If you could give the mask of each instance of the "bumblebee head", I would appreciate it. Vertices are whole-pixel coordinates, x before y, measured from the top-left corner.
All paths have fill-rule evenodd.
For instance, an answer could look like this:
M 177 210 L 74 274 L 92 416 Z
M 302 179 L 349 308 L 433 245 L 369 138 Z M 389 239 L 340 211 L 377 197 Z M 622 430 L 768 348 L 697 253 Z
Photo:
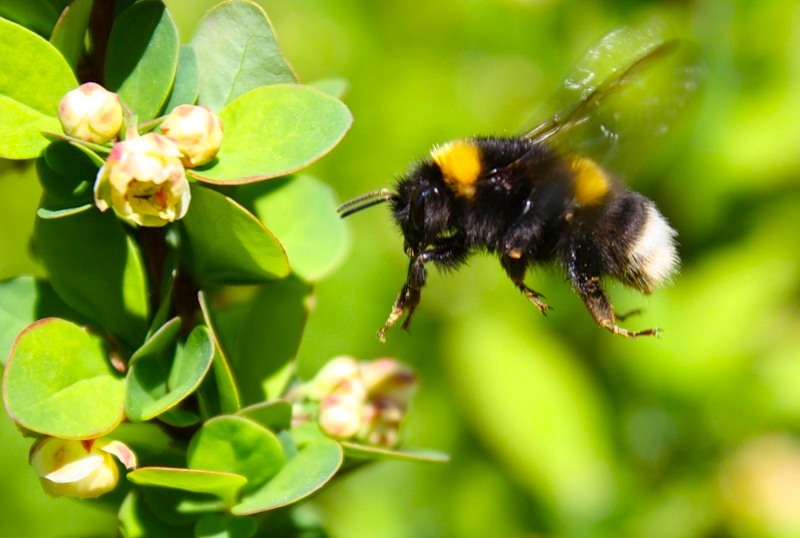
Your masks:
M 394 218 L 401 230 L 405 240 L 405 252 L 413 258 L 423 251 L 437 237 L 445 230 L 451 213 L 449 192 L 442 179 L 442 173 L 435 163 L 426 162 L 421 164 L 399 179 L 394 190 L 386 189 L 370 192 L 344 203 L 337 208 L 337 212 L 343 218 L 367 208 L 385 202 L 390 203 Z

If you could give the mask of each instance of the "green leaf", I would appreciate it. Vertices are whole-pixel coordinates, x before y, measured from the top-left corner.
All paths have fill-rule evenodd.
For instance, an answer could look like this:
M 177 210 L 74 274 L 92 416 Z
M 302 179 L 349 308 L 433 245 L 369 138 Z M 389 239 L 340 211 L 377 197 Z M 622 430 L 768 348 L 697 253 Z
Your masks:
M 279 371 L 296 356 L 308 314 L 308 298 L 311 293 L 311 286 L 293 277 L 262 285 L 250 300 L 237 309 L 214 311 L 222 344 L 227 351 L 239 388 L 242 401 L 246 405 L 264 401 L 267 396 L 276 397 L 265 393 L 265 384 L 273 374 Z
M 0 3 L 0 17 L 10 20 L 43 36 L 50 35 L 59 17 L 59 12 L 54 3 L 44 0 L 7 0 Z
M 243 184 L 286 175 L 305 167 L 322 157 L 338 144 L 352 123 L 352 114 L 342 102 L 312 87 L 293 84 L 281 84 L 256 88 L 232 101 L 219 114 L 226 130 L 222 146 L 212 166 L 188 171 L 191 176 L 201 181 L 222 184 Z
M 145 341 L 131 356 L 129 360 L 129 364 L 135 363 L 140 357 L 158 354 L 167 347 L 173 344 L 178 333 L 181 327 L 181 319 L 176 317 L 171 319 L 151 334 Z
M 230 198 L 209 189 L 192 185 L 192 199 L 187 215 L 182 221 L 188 237 L 190 249 L 188 262 L 196 279 L 202 283 L 217 282 L 244 283 L 266 281 L 288 275 L 289 269 L 284 249 L 274 236 L 249 212 Z
M 78 63 L 85 50 L 85 39 L 94 0 L 74 0 L 63 11 L 50 37 L 50 43 L 59 50 L 74 72 L 77 71 Z
M 34 323 L 22 332 L 15 343 L 5 369 L 3 384 L 3 396 L 7 412 L 12 419 L 24 428 L 43 434 L 66 439 L 87 439 L 101 436 L 113 430 L 123 419 L 124 382 L 112 372 L 102 341 L 74 324 L 57 318 L 50 318 Z
M 66 93 L 78 85 L 69 66 L 55 47 L 29 30 L 4 19 L 0 19 L 0 158 L 25 159 L 36 157 L 49 142 L 41 135 L 42 131 L 61 132 L 61 127 L 56 117 L 59 102 Z
M 256 521 L 251 518 L 243 517 L 236 517 L 221 515 L 211 515 L 199 519 L 195 527 L 195 536 L 205 538 L 249 538 L 256 535 L 257 528 Z
M 118 516 L 119 528 L 125 538 L 173 538 L 194 537 L 190 527 L 181 527 L 170 525 L 158 516 L 152 508 L 146 503 L 140 490 L 132 489 L 125 498 L 120 507 Z
M 213 364 L 214 381 L 216 390 L 217 410 L 214 414 L 227 413 L 236 413 L 241 407 L 241 402 L 237 385 L 228 359 L 220 343 L 210 311 L 205 293 L 201 291 L 198 295 L 198 300 L 205 324 L 209 329 L 214 340 L 215 348 L 215 354 Z
M 192 439 L 187 450 L 188 468 L 235 473 L 246 477 L 248 481 L 246 488 L 251 490 L 273 477 L 285 463 L 285 458 L 280 441 L 271 431 L 257 423 L 244 417 L 231 415 L 225 415 L 209 419 Z
M 163 109 L 163 113 L 167 114 L 174 108 L 179 105 L 186 104 L 194 104 L 198 98 L 199 70 L 195 50 L 191 45 L 184 45 L 180 47 L 176 76 L 169 98 Z
M 197 493 L 207 493 L 217 496 L 229 505 L 234 504 L 237 493 L 247 480 L 244 476 L 223 472 L 163 467 L 143 467 L 127 474 L 127 479 L 138 485 L 170 488 Z
M 446 463 L 450 461 L 449 455 L 431 450 L 402 450 L 371 446 L 348 442 L 341 442 L 344 449 L 345 456 L 349 458 L 361 460 L 376 460 L 381 459 L 402 461 L 419 462 Z
M 138 117 L 140 121 L 154 118 L 162 108 L 170 93 L 178 64 L 179 42 L 177 30 L 169 13 L 160 1 L 147 0 L 135 4 L 119 15 L 115 21 L 109 40 L 106 58 L 106 81 L 109 89 L 118 93 L 121 99 Z
M 231 512 L 236 515 L 248 515 L 281 507 L 298 501 L 310 495 L 325 485 L 339 469 L 344 459 L 341 444 L 329 439 L 323 439 L 309 444 L 301 450 L 281 468 L 278 474 L 256 491 L 244 496 L 240 502 L 231 508 Z
M 34 233 L 34 247 L 46 270 L 53 287 L 66 303 L 112 333 L 121 337 L 130 345 L 137 347 L 145 334 L 148 311 L 148 287 L 142 259 L 136 244 L 125 232 L 122 223 L 109 212 L 105 214 L 92 210 L 54 220 L 37 218 Z
M 137 356 L 136 362 L 130 365 L 127 376 L 127 395 L 125 405 L 125 411 L 129 419 L 136 421 L 147 420 L 164 412 L 178 404 L 197 388 L 210 367 L 214 354 L 213 340 L 207 328 L 201 324 L 191 332 L 185 344 L 179 347 L 172 362 L 164 353 Z
M 271 400 L 273 401 L 257 403 L 244 408 L 237 412 L 237 415 L 242 416 L 261 424 L 273 431 L 286 430 L 290 428 L 292 415 L 292 406 L 288 401 L 282 400 Z
M 84 205 L 62 209 L 51 209 L 44 207 L 40 207 L 35 214 L 42 219 L 56 219 L 75 215 L 88 210 L 95 206 L 92 204 L 84 204 Z M 43 204 L 48 204 L 49 197 L 45 197 L 43 200 Z
M 59 317 L 79 322 L 80 315 L 66 305 L 58 296 L 48 282 L 30 277 L 19 277 L 15 279 L 0 282 L 0 364 L 5 363 L 14 342 L 22 330 L 35 321 L 48 317 Z
M 268 18 L 261 7 L 250 1 L 228 1 L 220 4 L 206 14 L 199 24 L 191 43 L 197 53 L 200 76 L 200 86 L 199 103 L 217 111 L 232 100 L 249 91 L 260 86 L 281 83 L 296 82 L 295 74 L 282 55 Z
M 331 272 L 344 258 L 348 240 L 346 228 L 334 209 L 337 205 L 332 188 L 311 176 L 301 175 L 296 177 L 278 180 L 243 188 L 258 193 L 253 203 L 254 213 L 280 240 L 285 249 L 293 272 L 307 281 L 317 281 Z

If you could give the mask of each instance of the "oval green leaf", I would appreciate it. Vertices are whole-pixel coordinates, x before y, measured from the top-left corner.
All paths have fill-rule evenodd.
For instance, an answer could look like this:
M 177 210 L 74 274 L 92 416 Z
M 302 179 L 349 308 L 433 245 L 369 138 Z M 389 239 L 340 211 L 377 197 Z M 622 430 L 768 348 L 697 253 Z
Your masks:
M 250 187 L 260 191 L 253 203 L 254 213 L 280 240 L 285 249 L 293 272 L 307 281 L 316 281 L 330 273 L 345 257 L 348 239 L 346 227 L 335 211 L 337 205 L 332 188 L 311 176 L 301 175 L 296 177 L 278 180 Z
M 23 27 L 4 19 L 0 19 L 0 158 L 25 159 L 36 157 L 49 142 L 41 135 L 42 131 L 61 132 L 61 127 L 56 117 L 59 102 L 66 93 L 78 85 L 69 66 L 57 49 L 45 40 Z
M 129 364 L 134 364 L 140 357 L 150 355 L 155 355 L 173 343 L 176 336 L 177 336 L 181 326 L 181 320 L 178 316 L 170 320 L 153 332 L 145 341 L 131 356 L 129 360 Z
M 80 315 L 66 305 L 55 292 L 48 282 L 30 277 L 19 277 L 15 279 L 0 282 L 0 364 L 4 363 L 8 357 L 14 342 L 20 333 L 29 325 L 35 321 L 48 317 L 60 317 L 75 321 L 79 321 Z
M 215 391 L 216 411 L 212 414 L 235 413 L 241 408 L 241 402 L 238 387 L 231 368 L 230 363 L 220 343 L 211 314 L 205 293 L 201 291 L 198 294 L 198 300 L 205 324 L 209 329 L 214 340 L 216 350 L 213 365 Z
M 237 474 L 222 472 L 164 467 L 143 467 L 127 474 L 127 479 L 136 484 L 142 486 L 164 487 L 197 493 L 205 493 L 214 495 L 222 499 L 226 504 L 231 505 L 235 501 L 238 490 L 248 481 L 245 477 Z
M 50 43 L 57 48 L 73 70 L 77 70 L 79 61 L 85 49 L 86 34 L 94 0 L 74 0 L 62 12 L 50 37 Z
M 178 32 L 172 19 L 164 4 L 159 1 L 148 0 L 134 4 L 116 18 L 109 40 L 106 58 L 106 82 L 109 89 L 118 93 L 121 99 L 138 117 L 140 121 L 154 118 L 162 108 L 170 93 L 178 64 L 179 48 Z
M 192 185 L 192 199 L 188 213 L 182 221 L 190 244 L 189 263 L 196 279 L 202 283 L 218 282 L 231 283 L 246 283 L 261 282 L 286 276 L 290 270 L 284 249 L 275 237 L 249 212 L 230 198 L 209 189 Z
M 176 76 L 171 92 L 166 104 L 163 109 L 163 113 L 167 114 L 174 108 L 179 105 L 188 104 L 194 104 L 198 98 L 199 73 L 196 55 L 194 48 L 190 45 L 182 45 L 179 50 L 179 55 Z
M 228 1 L 220 4 L 206 14 L 199 24 L 191 43 L 197 54 L 200 73 L 200 86 L 199 103 L 218 111 L 226 104 L 241 95 L 257 87 L 271 84 L 296 82 L 295 74 L 282 55 L 269 20 L 262 8 L 253 2 L 245 1 Z
M 51 285 L 69 305 L 112 333 L 121 337 L 130 345 L 138 347 L 147 329 L 146 321 L 149 309 L 147 280 L 141 255 L 135 243 L 126 233 L 122 223 L 111 214 L 91 210 L 55 219 L 36 218 L 34 233 L 34 249 L 46 268 Z
M 113 430 L 123 419 L 124 382 L 112 372 L 102 341 L 74 324 L 57 318 L 49 318 L 34 323 L 21 333 L 14 345 L 4 372 L 3 385 L 4 402 L 9 416 L 22 427 L 43 434 L 66 439 L 87 439 L 101 436 Z
M 228 353 L 243 403 L 247 405 L 264 401 L 268 397 L 277 398 L 280 394 L 266 394 L 265 385 L 273 375 L 282 370 L 296 356 L 305 327 L 308 311 L 308 298 L 312 291 L 310 286 L 296 278 L 292 277 L 262 285 L 255 295 L 245 304 L 233 309 L 214 311 L 222 344 Z
M 279 473 L 257 490 L 243 497 L 239 503 L 232 507 L 231 512 L 236 515 L 247 515 L 274 509 L 296 502 L 310 495 L 325 485 L 337 472 L 343 461 L 343 452 L 340 444 L 330 439 L 322 439 L 309 444 L 301 450 L 280 469 Z
M 243 184 L 286 175 L 307 166 L 322 157 L 338 144 L 352 123 L 352 115 L 346 106 L 339 100 L 309 86 L 290 84 L 280 84 L 257 88 L 239 97 L 227 105 L 220 114 L 225 130 L 222 146 L 212 166 L 188 171 L 191 176 L 201 181 L 220 184 Z
M 177 405 L 197 388 L 210 367 L 214 354 L 213 340 L 207 328 L 201 325 L 196 327 L 190 334 L 185 344 L 179 347 L 172 362 L 163 352 L 154 355 L 138 356 L 136 362 L 131 364 L 127 376 L 127 391 L 125 409 L 128 418 L 135 421 L 147 420 L 156 416 Z
M 195 536 L 206 538 L 249 538 L 256 535 L 257 525 L 255 519 L 244 517 L 238 517 L 219 515 L 209 515 L 198 520 L 195 526 Z
M 292 406 L 287 400 L 271 400 L 273 401 L 259 403 L 246 407 L 237 412 L 237 415 L 245 417 L 258 423 L 268 428 L 273 431 L 288 430 L 291 425 L 292 411 Z
M 271 431 L 253 421 L 241 416 L 227 415 L 209 419 L 190 441 L 187 451 L 188 468 L 227 472 L 239 474 L 248 478 L 247 490 L 257 487 L 274 476 L 285 463 L 285 458 L 280 441 Z
M 446 463 L 450 461 L 450 457 L 446 454 L 432 450 L 402 450 L 371 446 L 363 445 L 350 442 L 341 442 L 345 455 L 349 458 L 361 460 L 375 460 L 380 459 L 419 462 Z

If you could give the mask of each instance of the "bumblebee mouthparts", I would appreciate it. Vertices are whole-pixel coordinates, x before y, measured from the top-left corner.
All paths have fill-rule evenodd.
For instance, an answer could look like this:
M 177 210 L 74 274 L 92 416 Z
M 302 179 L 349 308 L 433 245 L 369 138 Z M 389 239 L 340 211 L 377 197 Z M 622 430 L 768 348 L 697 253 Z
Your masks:
M 369 192 L 341 204 L 336 210 L 340 218 L 344 218 L 352 214 L 373 206 L 390 200 L 396 197 L 396 193 L 387 188 Z

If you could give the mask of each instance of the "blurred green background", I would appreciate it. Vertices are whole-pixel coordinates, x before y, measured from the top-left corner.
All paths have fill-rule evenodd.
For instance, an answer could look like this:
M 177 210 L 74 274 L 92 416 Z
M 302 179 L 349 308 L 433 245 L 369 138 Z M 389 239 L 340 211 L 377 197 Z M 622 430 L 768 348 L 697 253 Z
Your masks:
M 583 52 L 607 32 L 629 22 L 658 15 L 698 44 L 706 71 L 705 87 L 696 106 L 645 166 L 626 172 L 631 187 L 654 199 L 679 233 L 682 271 L 672 284 L 647 299 L 614 284 L 608 287 L 618 311 L 642 306 L 645 313 L 625 323 L 632 328 L 663 327 L 661 339 L 624 340 L 597 328 L 560 273 L 545 268 L 529 274 L 529 284 L 544 293 L 556 311 L 544 319 L 508 282 L 495 259 L 475 257 L 467 269 L 446 277 L 433 271 L 410 334 L 392 330 L 385 345 L 374 338 L 406 276 L 402 241 L 382 206 L 349 219 L 351 251 L 344 264 L 320 285 L 299 357 L 301 375 L 310 376 L 333 355 L 348 354 L 364 359 L 392 355 L 420 371 L 421 384 L 405 431 L 407 446 L 433 448 L 453 454 L 449 465 L 379 463 L 351 475 L 303 509 L 320 519 L 333 537 L 639 536 L 644 537 L 800 536 L 800 83 L 800 3 L 796 0 L 599 1 L 575 0 L 262 0 L 287 55 L 302 81 L 344 76 L 351 86 L 346 98 L 356 123 L 341 145 L 312 170 L 335 188 L 342 200 L 387 184 L 436 143 L 464 135 L 517 133 Z M 0 509 L 0 535 L 38 537 L 112 535 L 115 517 L 83 503 L 45 498 L 25 460 L 28 444 L 7 419 L 0 422 L 0 474 L 6 490 Z M 40 190 L 30 167 L 0 162 L 0 195 L 5 202 L 0 218 L 0 278 L 39 272 L 26 249 Z M 215 1 L 168 1 L 186 42 L 201 16 Z

